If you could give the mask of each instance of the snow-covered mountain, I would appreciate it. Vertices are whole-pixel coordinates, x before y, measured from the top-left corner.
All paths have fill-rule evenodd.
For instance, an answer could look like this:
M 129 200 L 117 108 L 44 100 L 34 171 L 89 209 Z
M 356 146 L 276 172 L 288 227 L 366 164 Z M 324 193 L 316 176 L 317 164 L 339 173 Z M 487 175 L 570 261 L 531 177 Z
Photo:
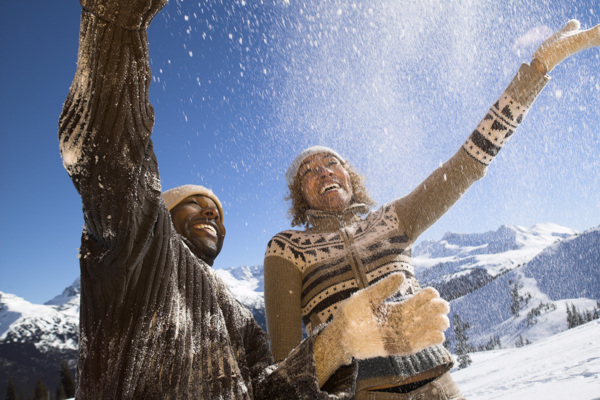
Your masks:
M 413 253 L 416 275 L 422 286 L 428 285 L 436 287 L 444 299 L 452 300 L 483 286 L 498 276 L 525 264 L 547 247 L 563 239 L 575 235 L 577 231 L 554 224 L 537 224 L 529 229 L 517 226 L 501 226 L 498 230 L 484 233 L 466 234 L 446 233 L 440 241 L 425 241 L 413 248 Z
M 76 350 L 79 319 L 80 289 L 80 282 L 78 278 L 59 295 L 42 305 L 33 304 L 15 295 L 0 292 L 0 343 L 33 343 L 37 349 L 43 351 L 51 348 Z
M 255 266 L 245 266 L 222 269 L 214 269 L 217 274 L 229 287 L 234 297 L 252 311 L 254 317 L 261 327 L 266 330 L 266 321 L 264 299 L 264 277 L 262 264 Z
M 600 299 L 600 227 L 558 241 L 547 247 L 525 264 L 501 275 L 486 285 L 451 302 L 451 317 L 457 313 L 461 320 L 470 322 L 469 336 L 472 345 L 477 346 L 484 344 L 493 336 L 499 337 L 503 347 L 513 347 L 516 341 L 524 340 L 534 342 L 567 329 L 567 305 L 573 305 L 580 311 L 594 309 Z M 511 310 L 511 305 L 515 308 L 515 297 L 518 292 L 518 314 Z M 453 333 L 450 329 L 447 336 L 452 339 Z M 511 289 L 517 290 L 511 295 Z
M 544 340 L 567 329 L 567 305 L 573 305 L 580 311 L 593 309 L 600 298 L 600 227 L 581 233 L 553 224 L 540 224 L 529 229 L 504 225 L 494 232 L 471 234 L 447 234 L 439 241 L 426 241 L 413 248 L 416 274 L 422 286 L 435 286 L 451 303 L 451 321 L 454 314 L 470 324 L 468 332 L 469 344 L 476 348 L 486 344 L 492 336 L 497 338 L 503 349 L 515 347 L 518 340 L 534 343 Z M 43 305 L 32 304 L 14 295 L 0 293 L 0 375 L 9 377 L 42 376 L 48 386 L 53 387 L 52 379 L 58 380 L 58 370 L 61 359 L 67 359 L 73 365 L 76 358 L 80 284 L 78 279 L 61 294 Z M 252 311 L 260 325 L 265 327 L 263 267 L 259 265 L 215 270 L 231 289 L 232 294 Z M 519 299 L 518 315 L 510 311 L 516 295 Z M 446 332 L 451 344 L 454 335 L 452 327 Z M 0 393 L 4 393 L 6 381 L 0 380 Z
M 80 300 L 80 283 L 78 278 L 58 296 L 43 305 L 33 304 L 15 295 L 0 292 L 0 374 L 3 378 L 0 382 L 0 393 L 5 393 L 8 378 L 12 377 L 17 388 L 18 392 L 31 393 L 39 376 L 48 387 L 54 387 L 58 384 L 61 361 L 65 360 L 74 371 L 78 345 L 79 308 Z

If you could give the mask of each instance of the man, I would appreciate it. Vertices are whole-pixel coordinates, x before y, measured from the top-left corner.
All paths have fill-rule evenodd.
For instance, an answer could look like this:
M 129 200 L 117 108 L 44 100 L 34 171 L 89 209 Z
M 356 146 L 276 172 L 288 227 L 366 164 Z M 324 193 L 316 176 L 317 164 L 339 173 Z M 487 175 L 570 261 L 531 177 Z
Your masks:
M 223 222 L 224 215 L 221 203 L 211 190 L 198 185 L 184 185 L 165 192 L 162 196 L 169 211 L 176 231 L 181 235 L 183 240 L 188 241 L 188 246 L 198 258 L 212 266 L 223 245 L 226 231 Z
M 351 398 L 354 391 L 355 365 L 351 360 L 393 354 L 409 354 L 444 340 L 443 332 L 448 326 L 448 305 L 431 289 L 405 303 L 381 303 L 397 290 L 404 278 L 393 275 L 350 299 L 341 306 L 337 316 L 294 349 L 282 363 L 274 365 L 265 334 L 253 319 L 251 313 L 236 301 L 210 267 L 221 248 L 225 233 L 222 210 L 218 199 L 207 189 L 197 186 L 185 186 L 166 192 L 163 199 L 157 163 L 150 137 L 155 117 L 147 96 L 151 78 L 146 30 L 152 19 L 167 2 L 162 0 L 81 0 L 82 12 L 77 70 L 61 115 L 59 125 L 60 150 L 64 165 L 81 197 L 85 223 L 81 247 L 81 279 L 80 344 L 77 374 L 77 399 L 141 398 L 262 399 L 314 399 Z M 348 365 L 346 374 L 332 382 L 327 379 L 342 365 Z

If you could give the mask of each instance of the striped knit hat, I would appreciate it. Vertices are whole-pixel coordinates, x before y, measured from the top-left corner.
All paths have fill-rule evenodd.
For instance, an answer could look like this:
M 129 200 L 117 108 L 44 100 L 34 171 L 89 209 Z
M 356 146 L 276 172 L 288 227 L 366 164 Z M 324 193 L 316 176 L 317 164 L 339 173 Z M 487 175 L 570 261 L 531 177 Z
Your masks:
M 292 162 L 287 171 L 285 176 L 287 184 L 291 187 L 294 181 L 296 175 L 300 166 L 305 159 L 312 155 L 320 153 L 327 153 L 332 155 L 337 158 L 340 162 L 344 162 L 343 158 L 335 151 L 327 147 L 323 146 L 313 146 L 306 149 L 299 154 Z
M 207 197 L 214 201 L 217 206 L 222 222 L 224 218 L 222 206 L 218 198 L 211 190 L 200 185 L 184 185 L 168 190 L 161 194 L 169 211 L 179 204 L 183 200 L 188 197 L 194 195 L 202 195 Z

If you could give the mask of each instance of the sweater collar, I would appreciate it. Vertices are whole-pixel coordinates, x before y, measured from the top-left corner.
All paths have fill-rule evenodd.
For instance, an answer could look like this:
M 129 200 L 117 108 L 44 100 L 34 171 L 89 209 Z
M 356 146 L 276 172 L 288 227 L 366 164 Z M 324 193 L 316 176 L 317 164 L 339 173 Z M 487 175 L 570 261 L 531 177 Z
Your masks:
M 200 261 L 207 265 L 207 266 L 212 267 L 214 263 L 214 259 L 210 264 L 206 259 L 206 256 L 199 250 L 197 249 L 189 239 L 182 235 L 178 233 L 177 234 L 185 245 L 190 251 L 193 255 L 197 257 Z
M 340 212 L 330 212 L 318 210 L 307 210 L 305 213 L 308 222 L 312 228 L 309 228 L 319 231 L 333 231 L 345 226 L 358 222 L 362 220 L 361 215 L 368 213 L 369 209 L 367 205 L 359 203 L 354 203 Z

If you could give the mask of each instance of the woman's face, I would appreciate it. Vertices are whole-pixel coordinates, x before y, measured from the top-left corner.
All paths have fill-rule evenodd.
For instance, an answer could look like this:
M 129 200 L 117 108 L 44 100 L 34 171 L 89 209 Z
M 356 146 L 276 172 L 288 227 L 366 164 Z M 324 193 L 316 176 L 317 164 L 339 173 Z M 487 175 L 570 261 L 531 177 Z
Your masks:
M 348 172 L 337 158 L 330 154 L 326 153 L 319 153 L 311 156 L 307 157 L 299 167 L 296 179 L 301 179 L 301 186 L 303 195 L 311 209 L 334 212 L 340 212 L 349 205 L 353 195 L 350 177 Z

